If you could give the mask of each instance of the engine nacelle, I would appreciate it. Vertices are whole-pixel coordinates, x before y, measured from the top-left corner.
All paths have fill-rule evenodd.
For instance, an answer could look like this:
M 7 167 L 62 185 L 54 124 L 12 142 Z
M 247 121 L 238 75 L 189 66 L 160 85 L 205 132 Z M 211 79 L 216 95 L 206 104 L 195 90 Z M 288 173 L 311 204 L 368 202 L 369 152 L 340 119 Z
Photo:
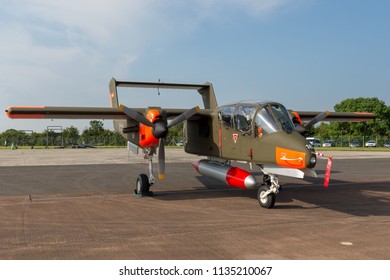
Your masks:
M 153 134 L 152 132 L 153 128 L 140 123 L 139 128 L 139 143 L 141 147 L 146 148 L 157 146 L 159 141 Z M 153 123 L 161 118 L 159 110 L 154 109 L 150 109 L 147 114 L 146 117 L 149 121 Z

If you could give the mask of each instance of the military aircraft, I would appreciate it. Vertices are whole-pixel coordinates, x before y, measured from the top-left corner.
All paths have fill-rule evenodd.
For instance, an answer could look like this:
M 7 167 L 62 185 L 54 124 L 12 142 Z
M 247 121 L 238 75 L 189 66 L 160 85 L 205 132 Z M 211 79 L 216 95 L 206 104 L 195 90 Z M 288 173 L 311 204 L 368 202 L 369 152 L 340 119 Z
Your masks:
M 183 131 L 185 152 L 206 157 L 193 163 L 194 168 L 202 175 L 211 177 L 235 188 L 249 189 L 258 187 L 257 199 L 262 207 L 270 208 L 274 206 L 280 187 L 278 175 L 302 178 L 306 175 L 316 176 L 314 169 L 317 162 L 316 152 L 303 135 L 313 125 L 321 121 L 365 121 L 375 119 L 375 115 L 371 113 L 343 112 L 306 112 L 287 110 L 282 104 L 275 102 L 241 102 L 218 106 L 212 83 L 196 84 L 185 84 L 118 81 L 113 78 L 109 84 L 111 107 L 58 107 L 36 106 L 11 106 L 5 111 L 9 118 L 18 119 L 30 118 L 41 119 L 113 119 L 115 130 L 128 140 L 130 150 L 137 154 L 141 149 L 148 162 L 149 175 L 139 174 L 136 183 L 135 193 L 140 196 L 153 195 L 149 187 L 156 183 L 152 161 L 153 157 L 157 152 L 158 164 L 158 177 L 162 180 L 165 176 L 165 157 L 164 142 L 170 127 L 185 121 Z M 197 106 L 190 109 L 170 109 L 158 107 L 138 108 L 130 108 L 119 103 L 117 87 L 195 90 L 201 95 L 204 107 L 202 110 Z M 263 183 L 258 183 L 253 175 L 246 170 L 232 165 L 232 161 L 249 163 L 250 167 L 257 165 L 263 173 Z

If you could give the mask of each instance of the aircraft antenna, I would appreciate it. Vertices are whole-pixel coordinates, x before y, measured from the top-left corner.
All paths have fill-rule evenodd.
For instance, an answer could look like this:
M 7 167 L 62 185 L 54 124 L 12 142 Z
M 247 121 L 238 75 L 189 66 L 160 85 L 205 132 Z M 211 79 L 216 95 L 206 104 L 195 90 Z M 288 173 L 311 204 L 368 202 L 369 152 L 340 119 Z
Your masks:
M 160 92 L 159 85 L 157 86 L 158 96 L 160 96 Z M 160 84 L 161 79 L 158 79 L 158 84 Z

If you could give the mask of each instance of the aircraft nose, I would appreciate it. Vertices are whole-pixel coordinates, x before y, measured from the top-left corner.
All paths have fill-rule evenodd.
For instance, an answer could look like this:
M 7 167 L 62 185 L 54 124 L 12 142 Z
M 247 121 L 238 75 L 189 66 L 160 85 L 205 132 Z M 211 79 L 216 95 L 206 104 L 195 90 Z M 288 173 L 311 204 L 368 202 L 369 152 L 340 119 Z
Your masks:
M 317 160 L 316 154 L 311 150 L 300 150 L 302 151 L 296 150 L 291 150 L 279 147 L 277 147 L 276 150 L 276 161 L 277 165 L 292 168 L 302 169 L 307 168 L 311 168 L 315 167 Z

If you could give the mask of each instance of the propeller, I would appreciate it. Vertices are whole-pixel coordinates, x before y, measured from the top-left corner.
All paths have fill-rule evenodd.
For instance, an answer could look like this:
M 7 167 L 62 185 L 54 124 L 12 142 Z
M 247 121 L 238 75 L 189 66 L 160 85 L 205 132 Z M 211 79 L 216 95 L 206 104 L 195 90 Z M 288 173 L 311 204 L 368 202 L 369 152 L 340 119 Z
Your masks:
M 326 112 L 323 112 L 319 114 L 312 119 L 307 123 L 306 124 L 304 127 L 306 128 L 306 130 L 310 129 L 313 125 L 321 121 L 327 117 L 330 113 L 329 111 L 324 111 Z
M 184 112 L 178 116 L 174 119 L 168 122 L 168 128 L 176 125 L 188 119 L 194 115 L 198 112 L 200 111 L 199 105 Z
M 304 134 L 314 125 L 319 122 L 325 119 L 330 113 L 328 110 L 317 115 L 312 119 L 304 125 L 304 126 L 298 123 L 295 124 L 296 130 L 299 133 L 303 135 Z
M 134 110 L 123 105 L 120 105 L 119 109 L 128 116 L 133 119 L 147 126 L 152 127 L 152 133 L 155 138 L 159 139 L 158 150 L 158 170 L 159 178 L 162 179 L 165 177 L 165 147 L 164 149 L 165 138 L 168 133 L 170 127 L 174 126 L 190 118 L 194 115 L 200 110 L 199 106 L 194 107 L 184 112 L 176 117 L 172 120 L 168 122 L 165 113 L 162 114 L 162 119 L 158 119 L 153 123 L 148 120 L 141 114 Z
M 158 171 L 159 179 L 164 179 L 165 177 L 165 147 L 164 149 L 165 138 L 160 138 L 159 140 L 158 157 Z
M 123 105 L 120 105 L 119 109 L 128 116 L 133 119 L 140 123 L 141 123 L 147 126 L 153 127 L 154 125 L 153 123 L 148 120 L 141 114 L 134 110 Z

